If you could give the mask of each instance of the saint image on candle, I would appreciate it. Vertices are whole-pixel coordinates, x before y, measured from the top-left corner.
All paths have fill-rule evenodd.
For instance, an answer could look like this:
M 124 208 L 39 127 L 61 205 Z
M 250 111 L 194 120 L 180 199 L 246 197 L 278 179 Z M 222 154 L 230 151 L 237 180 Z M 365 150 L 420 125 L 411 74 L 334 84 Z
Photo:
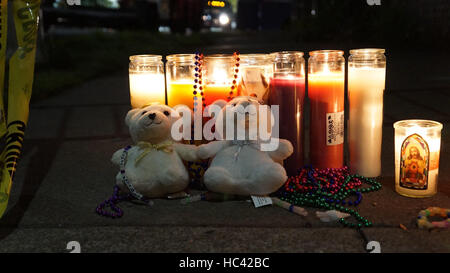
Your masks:
M 428 197 L 432 196 L 437 192 L 437 188 L 439 168 L 439 159 L 442 123 L 426 120 L 405 120 L 394 123 L 395 133 L 395 189 L 399 194 L 410 197 Z
M 406 140 L 403 145 L 402 150 L 401 167 L 400 182 L 402 186 L 408 188 L 423 189 L 427 189 L 428 173 L 428 165 L 429 151 L 427 145 L 424 140 L 417 135 L 413 135 Z

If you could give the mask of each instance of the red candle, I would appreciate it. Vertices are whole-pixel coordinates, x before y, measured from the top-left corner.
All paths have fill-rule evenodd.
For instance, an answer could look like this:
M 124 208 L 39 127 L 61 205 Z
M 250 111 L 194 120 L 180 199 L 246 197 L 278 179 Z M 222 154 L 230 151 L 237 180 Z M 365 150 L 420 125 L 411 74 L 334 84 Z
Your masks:
M 293 154 L 289 158 L 284 161 L 284 166 L 289 176 L 297 174 L 297 170 L 302 167 L 303 163 L 303 107 L 305 91 L 305 77 L 289 77 L 275 78 L 271 79 L 269 101 L 270 105 L 279 105 L 279 120 L 280 124 L 279 129 L 279 137 L 288 140 L 293 144 L 294 150 Z
M 341 168 L 344 164 L 343 158 L 344 146 L 344 70 L 345 62 L 342 51 L 333 51 L 325 50 L 310 52 L 310 56 L 308 80 L 308 94 L 310 101 L 310 107 L 311 111 L 310 120 L 310 160 L 312 165 L 317 168 Z

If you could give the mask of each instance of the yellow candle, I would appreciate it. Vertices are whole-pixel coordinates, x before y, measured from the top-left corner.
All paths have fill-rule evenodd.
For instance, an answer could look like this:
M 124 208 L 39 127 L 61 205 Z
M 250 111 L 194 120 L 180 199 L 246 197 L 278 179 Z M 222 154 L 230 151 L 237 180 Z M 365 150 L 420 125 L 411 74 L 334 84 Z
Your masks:
M 395 133 L 395 187 L 397 192 L 402 195 L 412 197 L 429 197 L 434 195 L 437 191 L 440 146 L 441 136 L 442 124 L 438 122 L 425 120 L 405 120 L 394 123 Z
M 168 105 L 172 107 L 177 106 L 175 105 L 183 104 L 191 108 L 192 110 L 193 106 L 193 93 L 194 89 L 193 88 L 194 83 L 195 82 L 186 80 L 187 81 L 180 81 L 172 82 L 168 84 L 168 94 L 167 92 L 168 98 Z
M 151 103 L 158 102 L 165 105 L 165 89 L 164 74 L 154 74 L 141 72 L 139 73 L 129 73 L 130 87 L 130 94 L 131 104 L 132 108 L 140 108 Z
M 197 85 L 197 93 L 199 90 L 199 77 L 196 77 L 198 67 L 198 61 L 195 54 L 175 54 L 167 56 L 166 69 L 167 93 L 168 105 L 172 107 L 181 104 L 185 105 L 193 109 L 194 98 L 193 90 L 194 92 L 194 86 Z M 200 94 L 196 95 L 200 97 Z

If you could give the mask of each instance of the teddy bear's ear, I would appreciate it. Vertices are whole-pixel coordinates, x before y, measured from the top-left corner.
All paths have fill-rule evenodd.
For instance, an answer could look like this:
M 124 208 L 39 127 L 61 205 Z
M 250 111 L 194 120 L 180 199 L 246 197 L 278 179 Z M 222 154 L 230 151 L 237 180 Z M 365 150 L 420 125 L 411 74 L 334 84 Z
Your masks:
M 222 108 L 226 106 L 227 103 L 228 102 L 222 99 L 219 99 L 215 101 L 214 100 L 213 105 L 216 105 Z
M 211 105 L 207 106 L 204 111 L 205 111 L 206 115 L 212 117 L 216 114 L 217 108 L 218 106 L 221 110 L 222 109 L 226 106 L 227 102 L 226 101 L 222 99 L 217 99 L 219 100 L 214 101 Z
M 135 108 L 137 109 L 133 109 L 128 112 L 125 118 L 125 123 L 128 127 L 133 116 L 141 110 L 142 109 Z

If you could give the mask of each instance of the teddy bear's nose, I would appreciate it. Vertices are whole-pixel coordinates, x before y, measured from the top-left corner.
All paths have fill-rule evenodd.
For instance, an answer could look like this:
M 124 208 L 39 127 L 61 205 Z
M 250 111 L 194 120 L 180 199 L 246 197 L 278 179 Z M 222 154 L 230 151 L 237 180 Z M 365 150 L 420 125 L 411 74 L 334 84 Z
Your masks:
M 155 113 L 151 113 L 151 115 L 150 113 L 148 117 L 152 120 L 154 120 L 156 116 L 156 114 Z
M 250 103 L 251 102 L 245 101 L 241 102 L 240 105 L 244 107 L 244 108 L 248 106 Z

